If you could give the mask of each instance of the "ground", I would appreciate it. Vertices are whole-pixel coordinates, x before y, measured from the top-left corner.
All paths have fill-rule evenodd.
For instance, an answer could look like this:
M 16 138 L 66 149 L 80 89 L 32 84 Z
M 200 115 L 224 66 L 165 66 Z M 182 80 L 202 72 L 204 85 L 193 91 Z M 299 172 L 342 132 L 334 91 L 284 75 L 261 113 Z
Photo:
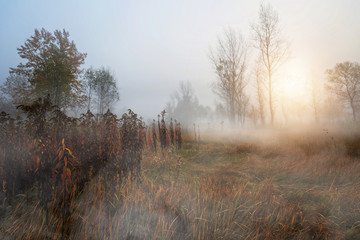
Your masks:
M 217 134 L 203 133 L 200 141 L 194 141 L 191 134 L 185 134 L 183 147 L 180 151 L 172 147 L 160 152 L 154 153 L 149 148 L 145 149 L 142 164 L 142 181 L 127 181 L 114 190 L 113 195 L 101 198 L 101 190 L 96 181 L 90 184 L 74 205 L 72 217 L 71 237 L 77 239 L 264 239 L 360 239 L 360 139 L 350 131 L 344 132 L 315 129 L 305 131 L 273 130 L 243 131 Z M 46 226 L 43 213 L 34 202 L 25 213 L 19 214 L 13 211 L 8 218 L 2 220 L 4 224 L 0 229 L 9 237 L 26 237 L 41 238 L 46 232 L 50 239 L 60 237 L 51 231 L 57 232 L 56 219 L 49 219 L 55 223 L 53 228 Z M 19 208 L 25 203 L 19 199 Z

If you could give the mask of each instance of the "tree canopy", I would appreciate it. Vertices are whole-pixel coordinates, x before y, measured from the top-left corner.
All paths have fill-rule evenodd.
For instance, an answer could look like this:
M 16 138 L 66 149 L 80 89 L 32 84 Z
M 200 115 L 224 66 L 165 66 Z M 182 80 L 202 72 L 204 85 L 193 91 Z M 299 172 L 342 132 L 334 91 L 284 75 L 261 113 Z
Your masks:
M 274 10 L 270 4 L 265 4 L 261 3 L 258 15 L 258 22 L 251 25 L 252 30 L 253 34 L 253 39 L 254 47 L 259 51 L 261 62 L 263 66 L 266 70 L 268 77 L 268 97 L 271 121 L 272 125 L 274 122 L 274 117 L 275 113 L 273 99 L 273 75 L 279 68 L 287 59 L 289 54 L 287 42 L 282 38 L 281 30 L 279 24 L 278 13 Z
M 327 89 L 333 93 L 344 103 L 352 109 L 353 120 L 356 120 L 356 114 L 358 107 L 360 98 L 360 65 L 355 62 L 345 62 L 336 64 L 334 68 L 326 70 L 327 76 Z
M 75 107 L 80 105 L 85 101 L 79 76 L 82 72 L 81 66 L 84 62 L 86 54 L 78 51 L 74 42 L 69 39 L 69 33 L 65 30 L 56 30 L 52 33 L 42 28 L 41 30 L 35 29 L 34 35 L 27 39 L 23 45 L 17 49 L 19 55 L 26 63 L 21 63 L 15 68 L 10 68 L 10 73 L 26 77 L 31 86 L 28 90 L 30 95 L 34 100 L 38 97 L 43 97 L 49 94 L 52 103 L 63 109 Z M 15 102 L 19 100 L 14 98 Z
M 214 83 L 213 92 L 219 96 L 221 100 L 225 103 L 228 115 L 231 123 L 235 124 L 236 114 L 239 116 L 239 120 L 244 120 L 248 99 L 244 91 L 247 84 L 245 77 L 245 73 L 247 66 L 247 60 L 246 58 L 247 48 L 240 34 L 231 29 L 229 29 L 224 31 L 223 36 L 219 36 L 217 45 L 215 50 L 210 50 L 210 59 L 217 75 L 217 79 Z
M 91 68 L 88 69 L 85 74 L 86 84 L 87 89 L 88 109 L 89 110 L 91 109 L 91 105 L 94 104 L 97 106 L 99 114 L 103 114 L 106 109 L 110 108 L 112 104 L 120 99 L 118 90 L 114 76 L 110 72 L 110 70 L 106 69 L 102 67 L 102 68 L 95 70 Z
M 180 122 L 185 126 L 190 126 L 197 120 L 202 117 L 206 115 L 209 110 L 205 107 L 200 104 L 199 103 L 192 86 L 189 81 L 183 82 L 185 81 L 180 81 L 178 90 L 173 93 L 172 97 L 172 101 L 168 102 L 166 107 L 166 111 L 168 114 L 168 116 L 174 118 Z

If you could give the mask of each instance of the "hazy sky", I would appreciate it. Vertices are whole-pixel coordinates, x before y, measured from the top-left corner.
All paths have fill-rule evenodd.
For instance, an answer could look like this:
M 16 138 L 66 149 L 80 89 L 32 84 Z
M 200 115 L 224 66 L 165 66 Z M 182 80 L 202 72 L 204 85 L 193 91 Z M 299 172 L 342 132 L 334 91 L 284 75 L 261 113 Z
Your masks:
M 117 109 L 130 108 L 147 118 L 152 117 L 163 109 L 172 92 L 177 89 L 178 82 L 182 80 L 191 82 L 201 104 L 212 105 L 216 99 L 211 90 L 211 83 L 216 79 L 207 55 L 210 46 L 216 42 L 216 37 L 225 27 L 230 26 L 242 32 L 245 38 L 250 38 L 249 22 L 256 21 L 260 1 L 249 0 L 197 1 L 160 1 L 76 0 L 53 1 L 49 0 L 1 0 L 0 8 L 0 82 L 4 81 L 8 74 L 9 67 L 15 67 L 21 60 L 18 56 L 16 48 L 20 46 L 34 33 L 34 29 L 43 27 L 51 32 L 57 29 L 66 29 L 76 44 L 79 51 L 88 54 L 85 67 L 108 67 L 115 74 L 120 88 L 121 101 Z M 278 12 L 284 36 L 291 42 L 292 61 L 287 71 L 304 72 L 315 72 L 321 76 L 326 68 L 331 68 L 338 62 L 347 60 L 360 62 L 360 1 L 354 0 L 311 0 L 301 1 L 276 0 L 269 1 Z

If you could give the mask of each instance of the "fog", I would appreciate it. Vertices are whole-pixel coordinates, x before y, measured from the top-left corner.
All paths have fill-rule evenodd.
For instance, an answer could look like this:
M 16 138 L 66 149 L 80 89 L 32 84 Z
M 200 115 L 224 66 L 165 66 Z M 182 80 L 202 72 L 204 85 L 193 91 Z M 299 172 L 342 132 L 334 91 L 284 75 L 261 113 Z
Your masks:
M 360 1 L 310 0 L 226 1 L 123 1 L 113 0 L 95 1 L 83 0 L 75 1 L 16 0 L 0 2 L 0 239 L 292 239 L 360 239 L 360 131 L 359 127 L 360 109 L 360 27 Z M 275 32 L 274 55 L 266 55 L 257 30 L 274 25 Z
M 259 1 L 195 1 L 170 2 L 166 1 L 144 2 L 106 1 L 97 2 L 93 1 L 63 1 L 55 3 L 45 1 L 35 0 L 23 2 L 19 1 L 2 2 L 0 9 L 0 28 L 2 33 L 0 40 L 0 82 L 3 83 L 8 75 L 9 67 L 16 67 L 21 61 L 16 49 L 32 34 L 35 28 L 44 28 L 50 31 L 66 28 L 80 52 L 87 53 L 84 68 L 105 66 L 114 72 L 120 92 L 120 102 L 112 109 L 118 114 L 129 108 L 147 118 L 153 118 L 164 109 L 172 93 L 177 90 L 178 82 L 183 81 L 190 81 L 200 104 L 215 109 L 215 104 L 221 100 L 212 92 L 211 84 L 217 79 L 208 57 L 209 47 L 215 45 L 217 38 L 227 26 L 240 31 L 249 45 L 251 40 L 250 23 L 256 21 Z M 356 23 L 360 21 L 360 16 L 357 12 L 360 7 L 359 1 L 307 1 L 295 2 L 282 0 L 270 1 L 278 14 L 283 35 L 290 43 L 291 57 L 286 63 L 292 67 L 283 67 L 279 75 L 291 71 L 293 75 L 301 75 L 301 85 L 314 73 L 322 79 L 326 69 L 333 68 L 336 63 L 346 61 L 359 61 L 360 46 L 357 41 L 360 37 L 360 29 Z M 249 48 L 249 58 L 248 77 L 254 61 L 255 49 Z M 275 118 L 282 122 L 281 112 L 277 112 Z M 281 109 L 278 102 L 277 110 Z M 250 86 L 247 91 L 252 91 Z

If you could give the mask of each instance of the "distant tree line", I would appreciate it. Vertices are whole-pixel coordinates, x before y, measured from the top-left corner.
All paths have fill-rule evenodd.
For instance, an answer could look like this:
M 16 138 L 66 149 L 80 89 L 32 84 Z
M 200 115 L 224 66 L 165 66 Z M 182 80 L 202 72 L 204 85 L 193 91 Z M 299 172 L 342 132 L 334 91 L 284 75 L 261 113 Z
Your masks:
M 212 89 L 221 101 L 216 104 L 214 111 L 209 107 L 200 104 L 190 82 L 180 82 L 178 90 L 172 95 L 170 100 L 165 106 L 168 118 L 176 119 L 186 126 L 190 126 L 195 122 L 204 119 L 208 121 L 220 121 L 229 120 L 231 125 L 243 125 L 248 118 L 255 124 L 274 124 L 276 109 L 280 109 L 286 123 L 291 115 L 296 115 L 300 120 L 309 107 L 313 113 L 315 122 L 320 122 L 320 116 L 325 116 L 329 119 L 339 118 L 344 110 L 349 110 L 355 122 L 358 118 L 358 114 L 360 107 L 359 93 L 360 67 L 359 63 L 346 61 L 342 63 L 337 63 L 333 69 L 326 70 L 326 84 L 321 83 L 319 77 L 310 79 L 308 88 L 310 99 L 301 99 L 294 102 L 280 95 L 277 88 L 276 75 L 289 58 L 289 44 L 283 37 L 279 23 L 278 13 L 270 5 L 261 3 L 256 21 L 250 25 L 252 34 L 250 41 L 245 41 L 241 34 L 233 29 L 228 28 L 219 36 L 216 45 L 209 51 L 209 58 L 216 76 Z M 120 98 L 116 80 L 110 70 L 103 67 L 86 69 L 82 68 L 87 55 L 78 51 L 68 32 L 64 30 L 56 30 L 52 33 L 44 29 L 35 29 L 34 34 L 29 38 L 16 50 L 23 61 L 16 67 L 12 67 L 6 80 L 0 87 L 0 110 L 9 113 L 16 113 L 16 105 L 23 105 L 34 101 L 40 97 L 45 98 L 48 94 L 52 103 L 64 111 L 76 111 L 80 109 L 90 110 L 102 115 L 116 103 Z M 296 105 L 296 112 L 291 105 Z M 256 54 L 250 55 L 250 51 Z
M 210 107 L 206 107 L 200 104 L 195 94 L 195 92 L 190 82 L 188 81 L 180 81 L 178 88 L 172 95 L 170 101 L 166 105 L 165 110 L 167 114 L 168 120 L 171 118 L 176 119 L 180 122 L 185 126 L 191 126 L 194 122 L 211 117 L 211 111 Z

